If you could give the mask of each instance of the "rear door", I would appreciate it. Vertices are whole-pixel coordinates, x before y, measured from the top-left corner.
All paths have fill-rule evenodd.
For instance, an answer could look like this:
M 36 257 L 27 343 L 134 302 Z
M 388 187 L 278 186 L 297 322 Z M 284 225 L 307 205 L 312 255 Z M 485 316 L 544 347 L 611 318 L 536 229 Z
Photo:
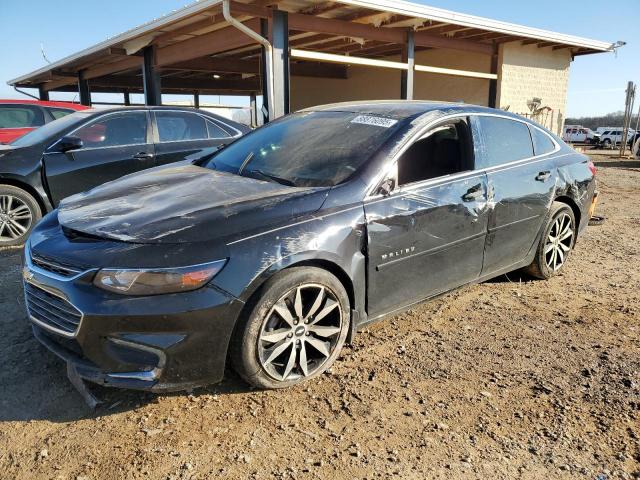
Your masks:
M 487 185 L 485 172 L 474 171 L 473 161 L 474 155 L 467 118 L 446 121 L 434 127 L 405 151 L 398 161 L 396 173 L 390 176 L 397 186 L 388 196 L 375 195 L 365 201 L 368 241 L 368 313 L 373 318 L 476 279 L 481 271 L 487 224 Z
M 507 269 L 525 258 L 533 246 L 552 201 L 555 190 L 556 172 L 553 154 L 560 148 L 544 131 L 515 119 L 496 116 L 479 116 L 475 117 L 481 137 L 478 141 L 482 143 L 481 154 L 478 159 L 479 165 L 486 170 L 488 181 L 490 210 L 484 256 L 483 275 Z M 534 139 L 537 147 L 534 153 Z
M 46 179 L 53 200 L 55 204 L 67 196 L 90 189 L 101 184 L 141 170 L 155 166 L 154 151 L 150 133 L 148 112 L 143 110 L 104 114 L 67 135 L 79 137 L 83 142 L 83 148 L 62 153 L 56 152 L 44 153 L 44 162 Z
M 220 146 L 230 142 L 234 138 L 220 123 L 194 112 L 189 112 L 174 110 L 154 110 L 153 114 L 155 121 L 154 139 L 157 165 L 162 165 L 184 160 L 196 161 L 215 152 Z

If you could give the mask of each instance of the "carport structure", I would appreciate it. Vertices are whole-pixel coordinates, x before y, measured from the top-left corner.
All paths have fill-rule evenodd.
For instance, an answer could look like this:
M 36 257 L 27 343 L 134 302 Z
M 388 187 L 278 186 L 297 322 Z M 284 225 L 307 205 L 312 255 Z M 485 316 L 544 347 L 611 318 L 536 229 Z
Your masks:
M 82 104 L 90 105 L 92 92 L 122 93 L 127 105 L 130 93 L 143 93 L 147 104 L 161 104 L 161 93 L 194 94 L 197 106 L 199 94 L 244 95 L 251 97 L 254 115 L 258 115 L 256 96 L 264 97 L 262 112 L 267 120 L 306 106 L 337 101 L 393 98 L 461 101 L 509 109 L 518 113 L 529 112 L 534 99 L 542 99 L 542 105 L 553 112 L 550 127 L 558 131 L 563 121 L 569 65 L 575 56 L 614 50 L 616 45 L 400 1 L 374 0 L 256 0 L 250 1 L 204 0 L 121 34 L 26 75 L 9 81 L 13 86 L 39 88 L 40 99 L 47 99 L 50 92 L 78 92 Z

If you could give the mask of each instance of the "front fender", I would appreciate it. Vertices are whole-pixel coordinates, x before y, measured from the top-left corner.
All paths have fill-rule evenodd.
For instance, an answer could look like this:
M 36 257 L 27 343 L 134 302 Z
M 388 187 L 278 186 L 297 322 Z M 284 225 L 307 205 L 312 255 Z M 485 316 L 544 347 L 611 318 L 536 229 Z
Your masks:
M 363 251 L 365 238 L 363 233 L 364 215 L 363 207 L 359 206 L 324 215 L 320 214 L 314 218 L 248 238 L 234 241 L 228 245 L 230 254 L 228 263 L 223 270 L 213 281 L 216 285 L 243 301 L 247 301 L 263 283 L 276 273 L 286 268 L 300 264 L 325 264 L 334 266 L 346 275 L 353 286 L 354 309 L 364 308 L 365 288 L 365 257 Z

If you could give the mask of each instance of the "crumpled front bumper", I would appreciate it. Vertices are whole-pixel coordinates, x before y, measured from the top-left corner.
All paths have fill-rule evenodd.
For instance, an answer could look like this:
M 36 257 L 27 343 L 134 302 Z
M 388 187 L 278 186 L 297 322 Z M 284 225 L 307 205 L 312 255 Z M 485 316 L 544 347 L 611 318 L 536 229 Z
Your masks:
M 95 271 L 89 271 L 67 278 L 43 269 L 25 257 L 24 275 L 26 304 L 35 337 L 52 352 L 73 366 L 82 379 L 107 386 L 158 391 L 182 390 L 219 381 L 223 378 L 229 342 L 237 319 L 244 304 L 233 296 L 210 284 L 195 291 L 163 295 L 136 297 L 114 294 L 95 287 L 91 282 Z M 75 330 L 66 331 L 54 324 L 45 322 L 47 311 L 57 307 L 76 311 L 80 319 Z M 34 290 L 49 296 L 45 298 L 32 295 Z M 27 246 L 26 255 L 30 254 Z

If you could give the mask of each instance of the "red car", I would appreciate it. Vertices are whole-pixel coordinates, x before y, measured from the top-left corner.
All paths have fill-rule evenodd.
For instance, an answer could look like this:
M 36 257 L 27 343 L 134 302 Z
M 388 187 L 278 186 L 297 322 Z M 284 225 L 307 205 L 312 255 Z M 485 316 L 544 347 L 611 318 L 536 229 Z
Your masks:
M 38 127 L 78 110 L 83 110 L 89 108 L 83 105 L 67 102 L 44 101 L 32 100 L 20 100 L 0 99 L 0 143 L 9 143 L 28 132 Z

